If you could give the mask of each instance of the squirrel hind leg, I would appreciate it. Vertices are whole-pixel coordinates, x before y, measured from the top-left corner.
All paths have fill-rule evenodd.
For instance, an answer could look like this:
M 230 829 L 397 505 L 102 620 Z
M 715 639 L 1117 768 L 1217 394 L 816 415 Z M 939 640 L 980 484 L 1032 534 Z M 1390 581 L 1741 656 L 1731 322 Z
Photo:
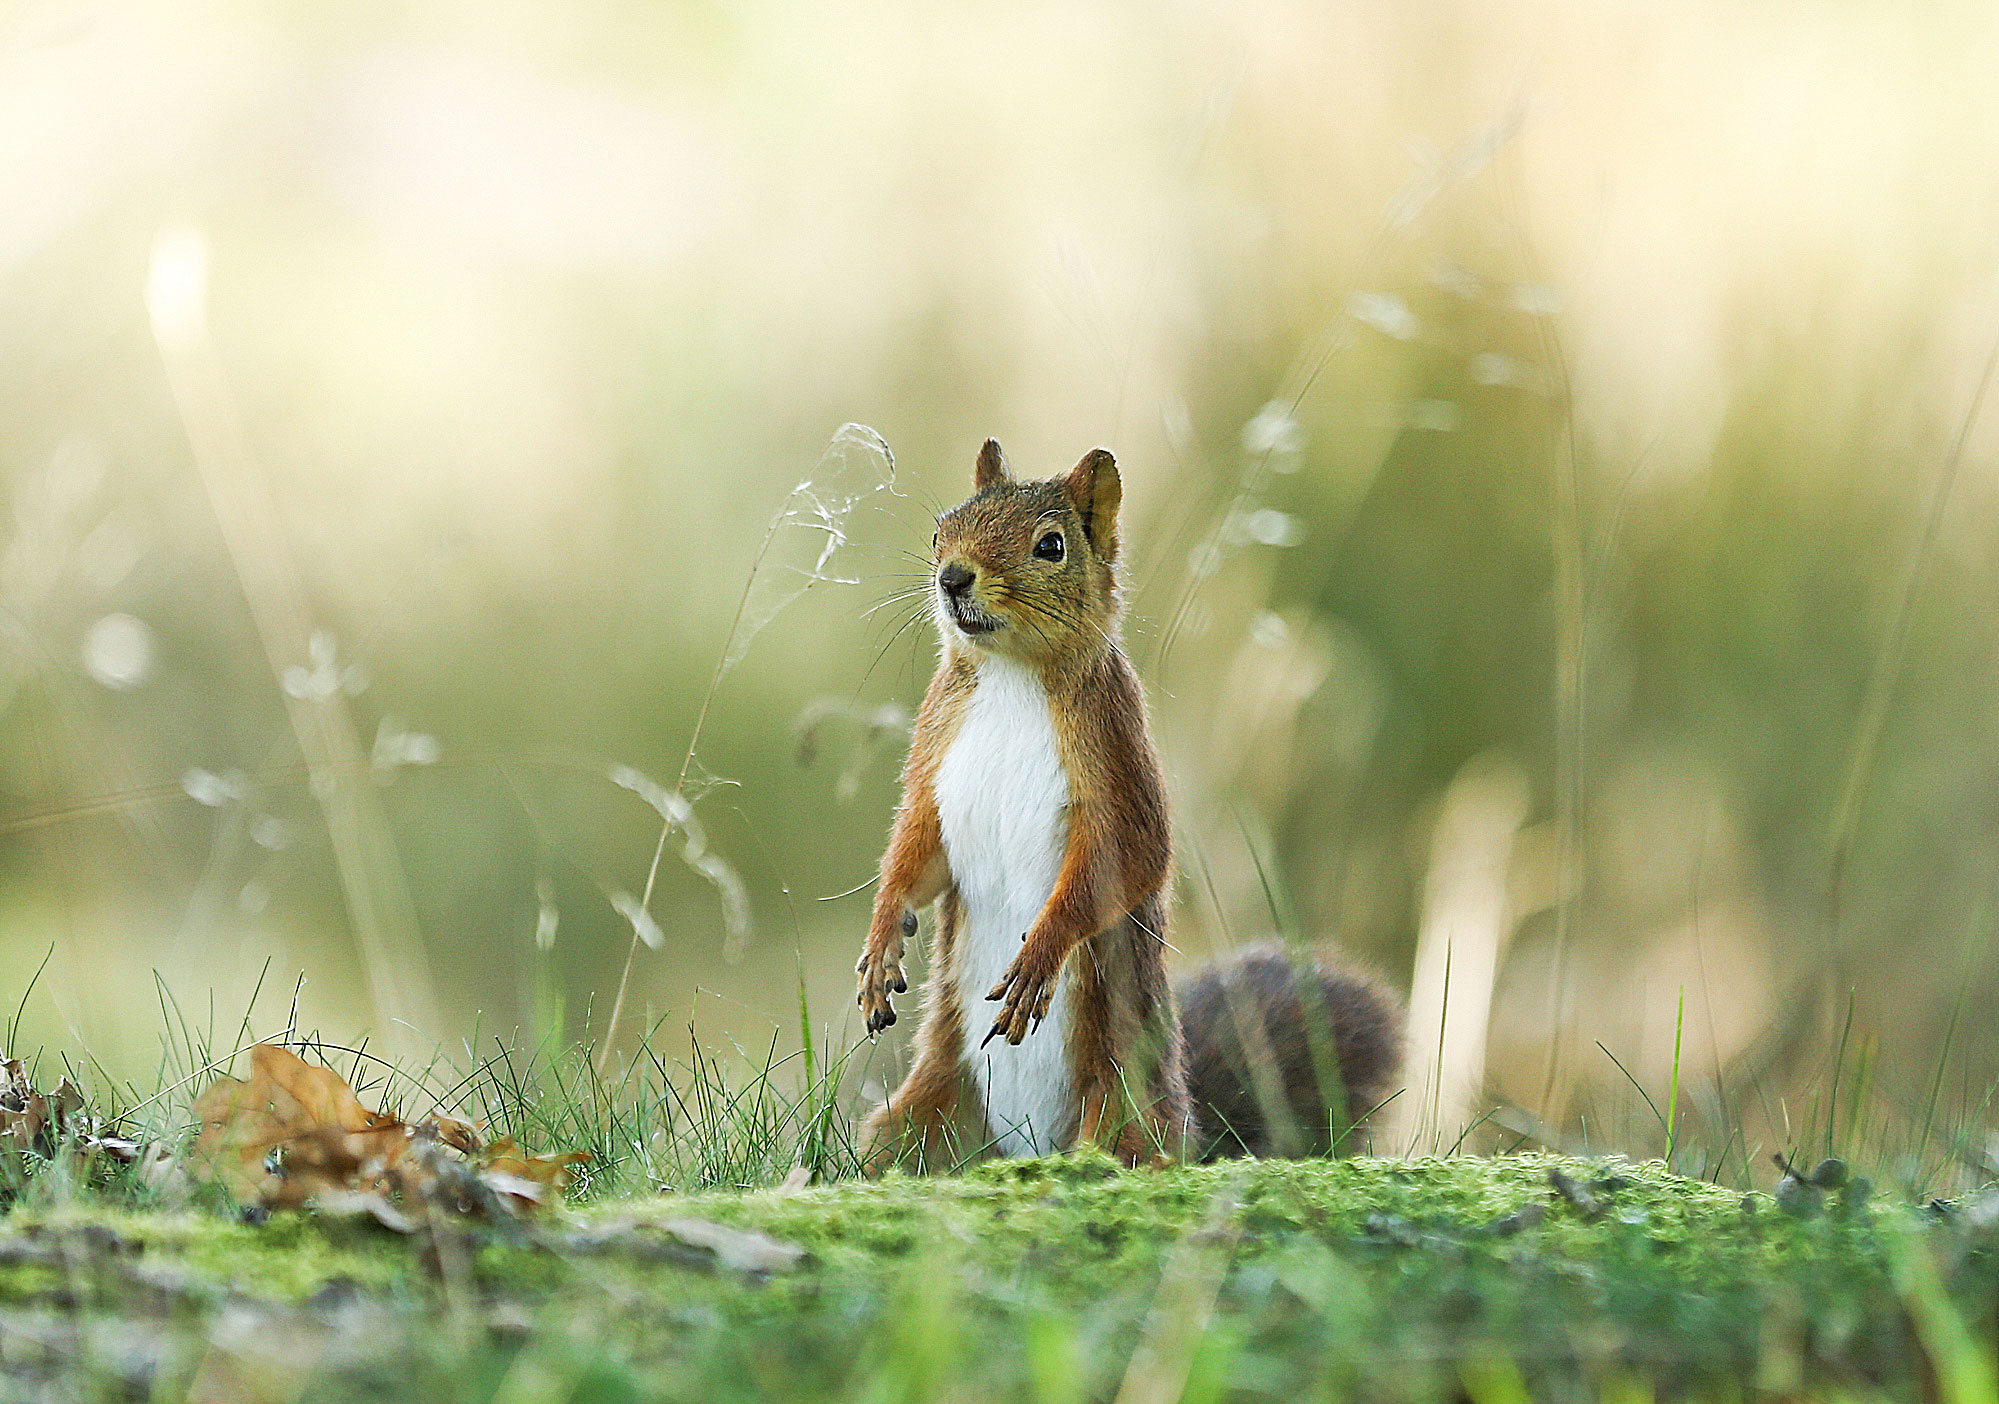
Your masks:
M 896 1164 L 935 1171 L 955 1167 L 964 1151 L 959 1132 L 966 1122 L 966 1086 L 956 1049 L 960 1040 L 947 1012 L 944 1022 L 950 1027 L 940 1028 L 928 1018 L 917 1040 L 917 1059 L 899 1087 L 861 1124 L 856 1139 L 863 1174 L 876 1177 Z
M 913 1088 L 914 1074 L 901 1088 L 862 1122 L 856 1138 L 862 1175 L 874 1179 L 896 1165 L 918 1170 L 935 1171 L 952 1169 L 959 1159 L 960 1089 L 955 1083 L 940 1086 L 928 1081 Z
M 1207 1160 L 1243 1154 L 1309 1156 L 1360 1150 L 1360 1126 L 1389 1093 L 1401 1064 L 1404 1015 L 1399 998 L 1371 976 L 1274 944 L 1254 946 L 1198 971 L 1180 990 L 1188 1080 L 1200 1133 L 1196 1146 Z
M 1096 1146 L 1117 1158 L 1127 1168 L 1163 1168 L 1183 1161 L 1186 1151 L 1184 1132 L 1185 1108 L 1176 1118 L 1167 1098 L 1139 1110 L 1128 1105 L 1129 1099 L 1114 1092 L 1100 1092 L 1084 1096 L 1077 1140 L 1078 1146 Z

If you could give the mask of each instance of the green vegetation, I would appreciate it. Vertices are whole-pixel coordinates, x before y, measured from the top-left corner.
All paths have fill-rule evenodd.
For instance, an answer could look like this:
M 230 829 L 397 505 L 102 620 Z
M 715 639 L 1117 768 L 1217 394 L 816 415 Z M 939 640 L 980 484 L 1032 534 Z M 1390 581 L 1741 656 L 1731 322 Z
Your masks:
M 100 1155 L 86 1163 L 44 1147 L 10 1156 L 11 1210 L 0 1222 L 0 1339 L 36 1342 L 26 1355 L 0 1355 L 0 1389 L 175 1401 L 211 1398 L 220 1378 L 250 1400 L 932 1399 L 1455 1400 L 1796 1397 L 1913 1399 L 1948 1377 L 1950 1399 L 1994 1403 L 1992 1323 L 1999 1300 L 1999 1197 L 1985 1199 L 1972 1139 L 1981 1109 L 1940 1094 L 1928 1140 L 1912 1145 L 1830 1114 L 1854 1079 L 1835 1055 L 1824 1091 L 1799 1104 L 1788 1174 L 1738 1134 L 1719 1144 L 1684 1134 L 1632 1078 L 1637 1115 L 1585 1129 L 1628 1146 L 1673 1144 L 1668 1161 L 1552 1154 L 1229 1164 L 1127 1173 L 1099 1154 L 975 1164 L 936 1177 L 856 1181 L 849 1110 L 872 1047 L 717 1057 L 692 1040 L 677 1058 L 660 1031 L 603 1075 L 589 1050 L 496 1050 L 472 1065 L 399 1066 L 307 1036 L 291 1046 L 355 1084 L 363 1103 L 414 1120 L 440 1107 L 540 1152 L 590 1151 L 571 1207 L 517 1219 L 435 1218 L 404 1202 L 415 1231 L 398 1235 L 362 1212 L 241 1214 L 213 1187 Z M 184 1023 L 157 1093 L 85 1078 L 104 1092 L 72 1120 L 184 1156 L 192 1098 L 231 1050 Z
M 960 1177 L 612 1199 L 522 1226 L 453 1224 L 399 1238 L 368 1222 L 282 1214 L 256 1226 L 209 1213 L 109 1209 L 82 1201 L 18 1210 L 0 1232 L 0 1336 L 35 1346 L 8 1356 L 12 1387 L 82 1397 L 207 1398 L 227 1378 L 249 1399 L 1111 1399 L 1568 1399 L 1774 1395 L 1914 1399 L 1947 1377 L 1957 1399 L 1991 1399 L 1989 1325 L 1999 1279 L 1999 1225 L 1989 1206 L 1916 1209 L 1833 1192 L 1800 1217 L 1775 1202 L 1668 1175 L 1656 1164 L 1546 1158 L 1247 1163 L 1143 1173 L 1085 1156 L 986 1164 Z M 755 1240 L 704 1248 L 674 1235 L 675 1220 L 756 1231 L 805 1251 L 795 1263 Z

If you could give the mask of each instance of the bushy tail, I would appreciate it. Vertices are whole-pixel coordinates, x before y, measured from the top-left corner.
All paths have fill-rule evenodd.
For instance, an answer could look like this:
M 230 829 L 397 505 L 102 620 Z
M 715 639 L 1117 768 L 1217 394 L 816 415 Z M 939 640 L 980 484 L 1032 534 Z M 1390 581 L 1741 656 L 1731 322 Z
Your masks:
M 1404 1016 L 1401 1001 L 1376 979 L 1274 944 L 1252 946 L 1197 971 L 1178 991 L 1198 1149 L 1204 1160 L 1236 1155 L 1316 1156 L 1353 1152 L 1365 1146 L 1365 1117 L 1390 1094 L 1401 1065 Z

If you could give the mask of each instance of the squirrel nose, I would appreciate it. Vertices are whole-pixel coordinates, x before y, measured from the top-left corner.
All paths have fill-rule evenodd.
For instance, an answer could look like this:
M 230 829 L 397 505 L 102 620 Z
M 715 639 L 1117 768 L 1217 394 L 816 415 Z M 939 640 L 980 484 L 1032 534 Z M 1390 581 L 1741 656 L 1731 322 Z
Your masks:
M 974 580 L 974 573 L 961 562 L 953 561 L 944 566 L 938 573 L 938 583 L 951 596 L 961 596 L 968 591 Z

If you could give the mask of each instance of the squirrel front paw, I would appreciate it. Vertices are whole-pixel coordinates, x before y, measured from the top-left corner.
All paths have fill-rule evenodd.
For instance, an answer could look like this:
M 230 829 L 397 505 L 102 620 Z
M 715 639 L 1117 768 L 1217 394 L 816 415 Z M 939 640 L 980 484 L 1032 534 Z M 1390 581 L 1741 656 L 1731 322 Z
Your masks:
M 877 940 L 872 935 L 856 967 L 858 978 L 857 1004 L 863 1013 L 867 1032 L 870 1037 L 898 1021 L 890 995 L 906 992 L 907 986 L 901 962 L 906 937 L 913 932 L 916 922 L 913 914 L 905 914 L 897 931 L 885 940 Z
M 1061 963 L 1059 959 L 1050 961 L 1029 941 L 987 996 L 988 1001 L 1004 1001 L 997 1018 L 981 1043 L 982 1048 L 995 1037 L 1004 1037 L 1008 1043 L 1018 1045 L 1027 1034 L 1038 1027 L 1049 1011 Z

